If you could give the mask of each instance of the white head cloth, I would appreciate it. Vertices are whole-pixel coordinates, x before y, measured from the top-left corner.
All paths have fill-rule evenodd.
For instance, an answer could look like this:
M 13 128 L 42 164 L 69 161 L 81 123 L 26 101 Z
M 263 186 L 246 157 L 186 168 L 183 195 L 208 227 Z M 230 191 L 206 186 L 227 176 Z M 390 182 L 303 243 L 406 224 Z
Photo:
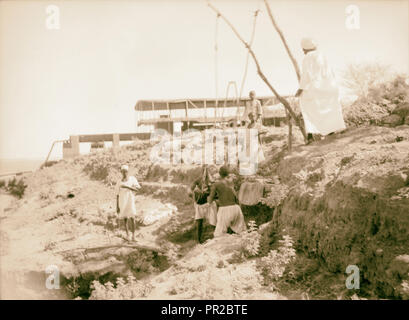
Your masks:
M 121 171 L 125 170 L 126 171 L 130 170 L 128 169 L 130 168 L 126 165 L 122 165 L 121 167 Z
M 301 41 L 301 47 L 305 50 L 309 50 L 316 49 L 316 45 L 315 41 L 311 38 L 303 38 Z

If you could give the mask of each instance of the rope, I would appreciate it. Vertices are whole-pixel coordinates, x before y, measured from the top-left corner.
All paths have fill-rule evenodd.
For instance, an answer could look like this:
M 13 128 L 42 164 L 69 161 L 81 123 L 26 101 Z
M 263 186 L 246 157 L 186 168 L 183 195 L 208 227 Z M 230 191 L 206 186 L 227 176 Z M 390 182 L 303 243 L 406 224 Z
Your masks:
M 240 99 L 241 99 L 243 92 L 245 82 L 247 75 L 248 66 L 250 53 L 247 51 L 246 61 L 244 73 L 241 85 L 240 92 Z M 256 21 L 258 14 L 260 10 L 256 10 L 254 13 L 253 27 L 249 45 L 250 48 L 254 40 L 256 27 Z
M 218 107 L 219 94 L 218 93 L 218 34 L 219 22 L 220 14 L 217 14 L 216 18 L 215 37 L 215 91 L 216 95 L 215 106 L 215 116 L 217 116 L 219 112 Z M 240 92 L 238 99 L 241 99 L 243 92 L 245 81 L 247 76 L 249 60 L 250 52 L 248 51 L 247 53 L 244 73 L 241 85 Z M 254 17 L 251 38 L 249 44 L 250 48 L 254 40 L 256 27 L 257 16 L 261 9 L 257 9 L 254 13 Z M 226 102 L 229 89 L 230 85 L 230 82 L 228 83 L 226 97 L 223 110 L 222 111 L 222 116 L 224 116 L 224 109 L 226 106 Z M 237 85 L 236 87 L 236 97 L 237 95 Z
M 237 85 L 235 81 L 229 81 L 226 90 L 226 97 L 224 101 L 224 105 L 222 111 L 222 118 L 224 118 L 224 113 L 225 109 L 227 106 L 227 101 L 229 94 L 229 90 L 231 86 L 234 86 L 236 98 L 236 102 L 238 105 L 239 100 L 237 88 Z M 237 111 L 236 113 L 238 113 Z

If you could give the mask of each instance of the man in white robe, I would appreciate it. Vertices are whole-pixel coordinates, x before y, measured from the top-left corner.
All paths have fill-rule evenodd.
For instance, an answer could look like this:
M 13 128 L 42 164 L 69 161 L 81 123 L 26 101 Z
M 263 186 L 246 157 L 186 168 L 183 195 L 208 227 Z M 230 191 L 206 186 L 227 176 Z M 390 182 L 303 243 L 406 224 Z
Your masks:
M 328 64 L 326 59 L 320 51 L 318 51 L 316 45 L 312 39 L 305 38 L 300 42 L 305 55 L 302 65 L 302 73 L 300 81 L 300 87 L 295 96 L 300 98 L 300 107 L 303 117 L 306 131 L 308 134 L 308 142 L 312 142 L 312 134 L 328 135 L 346 128 L 342 113 L 342 109 L 339 100 L 339 91 L 333 71 Z
M 122 178 L 118 182 L 116 186 L 117 202 L 117 210 L 118 218 L 124 221 L 125 228 L 126 232 L 127 240 L 131 240 L 129 233 L 128 227 L 128 223 L 130 224 L 132 235 L 132 241 L 135 241 L 136 220 L 142 218 L 137 216 L 137 212 L 135 204 L 135 197 L 134 192 L 137 192 L 141 187 L 137 180 L 134 176 L 129 175 L 129 167 L 126 165 L 122 165 L 121 170 Z

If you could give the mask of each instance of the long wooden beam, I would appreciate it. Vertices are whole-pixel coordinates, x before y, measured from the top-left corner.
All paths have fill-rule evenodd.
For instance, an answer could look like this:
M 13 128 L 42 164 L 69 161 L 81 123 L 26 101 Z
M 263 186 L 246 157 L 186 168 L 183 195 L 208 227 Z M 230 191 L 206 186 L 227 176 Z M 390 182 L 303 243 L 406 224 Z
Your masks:
M 275 20 L 270 7 L 267 0 L 264 0 L 265 5 L 269 16 L 271 21 L 281 40 L 294 67 L 295 71 L 298 80 L 299 82 L 301 77 L 300 70 L 300 69 L 297 62 L 292 53 L 288 45 L 284 35 L 282 31 L 279 27 Z
M 292 53 L 288 45 L 284 35 L 282 31 L 279 27 L 275 20 L 270 7 L 267 0 L 264 0 L 265 5 L 269 16 L 271 21 L 283 44 L 292 63 L 299 83 L 300 81 L 301 75 L 300 73 L 300 69 L 297 62 Z M 291 153 L 292 145 L 292 125 L 291 118 L 289 114 L 287 114 L 288 128 L 288 148 Z
M 79 142 L 82 143 L 92 142 L 113 141 L 113 138 L 114 134 L 110 133 L 112 134 L 91 134 L 79 135 Z M 139 139 L 145 140 L 150 138 L 150 133 L 120 133 L 119 136 L 119 140 L 122 141 L 131 141 L 136 138 Z
M 195 107 L 199 109 L 205 108 L 205 103 L 207 108 L 216 108 L 216 100 L 214 99 L 202 98 L 204 99 L 163 100 L 138 100 L 135 106 L 135 111 L 152 111 L 152 102 L 154 105 L 154 111 L 171 109 L 169 110 L 185 109 L 187 100 L 189 103 L 194 104 Z M 231 107 L 236 107 L 238 103 L 244 106 L 245 102 L 250 100 L 248 97 L 242 98 L 239 97 L 239 101 L 237 101 L 237 98 L 227 99 L 226 106 Z M 261 101 L 262 105 L 273 104 L 277 104 L 279 103 L 278 99 L 274 96 L 262 96 L 256 98 Z M 284 96 L 285 98 L 292 96 Z

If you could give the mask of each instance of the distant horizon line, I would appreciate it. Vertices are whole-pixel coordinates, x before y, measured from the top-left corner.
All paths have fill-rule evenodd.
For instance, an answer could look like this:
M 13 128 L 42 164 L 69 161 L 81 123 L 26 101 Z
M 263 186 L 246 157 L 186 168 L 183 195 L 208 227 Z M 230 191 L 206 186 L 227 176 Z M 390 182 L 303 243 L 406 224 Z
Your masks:
M 26 160 L 35 161 L 45 161 L 45 159 L 43 158 L 39 158 L 41 157 L 36 158 L 26 157 L 27 158 L 22 157 L 14 158 L 10 158 L 0 157 L 0 161 L 5 161 L 3 160 L 12 161 L 21 160 L 28 161 Z

